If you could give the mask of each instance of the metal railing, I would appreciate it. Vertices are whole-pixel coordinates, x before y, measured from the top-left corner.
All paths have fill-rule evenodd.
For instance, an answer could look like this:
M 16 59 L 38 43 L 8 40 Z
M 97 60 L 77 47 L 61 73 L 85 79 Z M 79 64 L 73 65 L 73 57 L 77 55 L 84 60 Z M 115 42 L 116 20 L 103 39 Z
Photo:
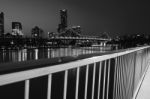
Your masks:
M 7 99 L 7 96 L 13 92 L 17 87 L 8 86 L 10 85 L 17 86 L 17 83 L 23 83 L 22 89 L 24 94 L 23 94 L 22 98 L 27 99 L 31 99 L 34 95 L 39 97 L 35 98 L 38 99 L 44 99 L 43 96 L 46 99 L 70 99 L 70 97 L 74 99 L 131 99 L 136 96 L 137 92 L 138 94 L 138 89 L 141 83 L 140 83 L 149 65 L 150 52 L 150 48 L 148 47 L 138 47 L 140 48 L 135 48 L 123 51 L 117 53 L 113 53 L 100 56 L 97 56 L 72 62 L 57 65 L 51 66 L 49 66 L 27 70 L 12 73 L 4 74 L 0 75 L 0 97 L 2 99 Z M 45 93 L 41 97 L 37 94 L 43 84 L 39 84 L 35 87 L 34 88 L 34 92 L 32 91 L 32 87 L 38 83 L 35 79 L 39 79 L 43 77 L 47 80 L 40 80 L 44 82 L 45 82 L 44 87 L 46 89 Z M 13 96 L 15 96 L 10 98 L 16 99 L 19 94 L 13 95 Z M 7 90 L 11 92 L 7 94 Z M 34 84 L 31 82 L 34 80 Z M 1 95 L 6 96 L 6 97 L 3 97 Z M 22 65 L 24 64 L 19 64 Z

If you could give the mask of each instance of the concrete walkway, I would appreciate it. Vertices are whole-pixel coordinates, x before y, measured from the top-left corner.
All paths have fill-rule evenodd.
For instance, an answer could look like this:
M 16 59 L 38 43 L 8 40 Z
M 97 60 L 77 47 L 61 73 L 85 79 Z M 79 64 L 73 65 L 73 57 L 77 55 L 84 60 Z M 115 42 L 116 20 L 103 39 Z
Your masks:
M 144 79 L 140 89 L 139 90 L 138 94 L 136 98 L 137 99 L 150 99 L 150 65 L 147 71 Z

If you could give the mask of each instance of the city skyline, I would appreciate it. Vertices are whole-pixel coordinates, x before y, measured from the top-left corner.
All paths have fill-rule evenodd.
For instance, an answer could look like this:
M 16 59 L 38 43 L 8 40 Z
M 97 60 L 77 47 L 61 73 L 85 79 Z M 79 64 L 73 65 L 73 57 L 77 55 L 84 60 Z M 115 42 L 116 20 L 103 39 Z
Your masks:
M 62 1 L 58 0 L 50 0 L 52 1 L 44 0 L 46 1 L 38 0 L 32 0 L 28 1 L 20 0 L 15 0 L 11 2 L 7 0 L 1 0 L 0 3 L 0 12 L 4 12 L 5 14 L 5 31 L 10 33 L 11 29 L 11 22 L 16 21 L 18 21 L 22 23 L 23 27 L 23 33 L 30 35 L 31 34 L 31 30 L 34 26 L 38 26 L 42 28 L 45 32 L 45 33 L 50 32 L 56 32 L 58 27 L 58 25 L 60 22 L 59 17 L 60 19 L 59 10 L 62 9 L 67 9 L 68 11 L 68 18 L 69 22 L 68 24 L 69 26 L 80 25 L 83 29 L 84 33 L 82 34 L 95 35 L 99 35 L 100 32 L 111 32 L 110 36 L 114 35 L 118 35 L 128 33 L 145 33 L 145 32 L 149 33 L 150 32 L 149 25 L 150 27 L 149 12 L 149 6 L 147 2 L 145 1 L 135 1 L 137 2 L 129 1 L 97 1 L 93 1 L 85 0 L 81 1 L 77 0 L 66 0 Z

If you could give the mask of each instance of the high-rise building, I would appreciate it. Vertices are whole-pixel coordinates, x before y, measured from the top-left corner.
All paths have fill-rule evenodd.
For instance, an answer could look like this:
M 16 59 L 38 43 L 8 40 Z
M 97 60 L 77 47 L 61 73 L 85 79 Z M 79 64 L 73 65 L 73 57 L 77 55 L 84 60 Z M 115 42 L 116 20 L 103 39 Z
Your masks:
M 20 22 L 12 22 L 12 35 L 17 35 L 22 36 L 23 35 L 22 30 L 22 26 Z
M 60 11 L 60 24 L 58 26 L 58 32 L 62 32 L 66 29 L 68 25 L 67 18 L 67 10 L 65 9 L 61 10 Z
M 45 32 L 40 28 L 38 26 L 34 26 L 36 27 L 32 28 L 31 32 L 31 36 L 34 38 L 41 38 L 43 33 Z
M 4 34 L 4 13 L 2 11 L 0 14 L 0 36 L 3 36 Z

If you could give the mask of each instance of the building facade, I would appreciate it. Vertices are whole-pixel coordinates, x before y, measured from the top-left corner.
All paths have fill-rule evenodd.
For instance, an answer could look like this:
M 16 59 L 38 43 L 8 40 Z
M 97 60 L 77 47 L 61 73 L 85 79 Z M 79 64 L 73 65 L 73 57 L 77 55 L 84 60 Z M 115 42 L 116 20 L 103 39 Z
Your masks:
M 36 27 L 32 28 L 31 32 L 31 36 L 34 38 L 41 38 L 44 31 L 40 28 L 38 26 L 34 26 Z
M 2 11 L 0 14 L 0 36 L 4 36 L 4 13 Z
M 22 36 L 23 35 L 22 30 L 22 24 L 19 22 L 12 22 L 12 35 L 17 36 Z
M 65 9 L 61 10 L 60 11 L 60 24 L 58 26 L 58 31 L 59 33 L 64 31 L 68 26 L 68 23 L 67 16 L 68 18 L 67 14 L 67 10 Z

